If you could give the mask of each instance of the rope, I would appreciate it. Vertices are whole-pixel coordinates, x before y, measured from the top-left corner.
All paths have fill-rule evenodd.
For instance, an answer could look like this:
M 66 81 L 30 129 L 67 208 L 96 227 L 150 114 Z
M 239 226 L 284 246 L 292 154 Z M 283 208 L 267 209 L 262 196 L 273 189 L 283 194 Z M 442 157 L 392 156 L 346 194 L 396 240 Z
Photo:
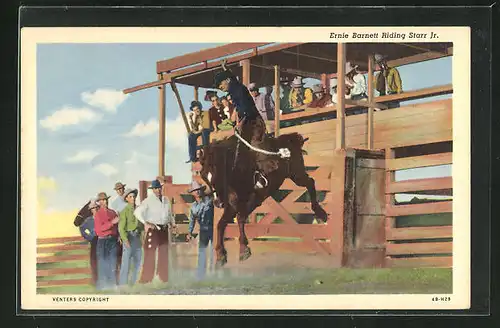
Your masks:
M 273 152 L 257 148 L 253 146 L 248 142 L 238 133 L 237 128 L 236 130 L 235 128 L 234 133 L 238 139 L 242 142 L 248 147 L 254 151 L 257 152 L 267 155 L 274 156 L 278 156 L 282 158 L 290 158 L 290 150 L 287 148 L 280 148 L 277 152 Z

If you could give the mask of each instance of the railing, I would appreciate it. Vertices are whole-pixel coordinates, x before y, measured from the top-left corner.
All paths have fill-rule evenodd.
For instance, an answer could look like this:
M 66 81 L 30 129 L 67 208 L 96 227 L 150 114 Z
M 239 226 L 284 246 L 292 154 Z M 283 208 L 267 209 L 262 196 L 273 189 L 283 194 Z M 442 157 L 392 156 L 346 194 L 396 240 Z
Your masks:
M 451 147 L 447 147 L 447 143 L 442 143 L 443 152 L 401 157 L 397 155 L 397 150 L 393 148 L 386 149 L 386 266 L 391 267 L 452 267 L 452 225 L 451 221 L 452 203 L 450 199 L 399 203 L 395 199 L 397 194 L 402 194 L 452 196 L 452 177 L 443 177 L 395 181 L 395 171 L 452 164 L 452 158 Z M 399 222 L 405 220 L 411 223 L 403 224 Z

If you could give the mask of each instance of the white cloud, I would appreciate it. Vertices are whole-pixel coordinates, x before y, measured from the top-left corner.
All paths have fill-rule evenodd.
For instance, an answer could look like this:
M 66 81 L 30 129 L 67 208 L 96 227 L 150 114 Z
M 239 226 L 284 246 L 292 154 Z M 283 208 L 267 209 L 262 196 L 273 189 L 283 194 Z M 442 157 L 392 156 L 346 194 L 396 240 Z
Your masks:
M 72 156 L 66 158 L 66 162 L 69 163 L 89 163 L 99 154 L 97 151 L 91 150 L 83 150 L 78 152 Z
M 43 128 L 55 131 L 65 126 L 76 125 L 82 123 L 86 123 L 95 122 L 99 121 L 102 117 L 102 115 L 95 112 L 90 109 L 85 107 L 81 108 L 75 108 L 70 106 L 66 106 L 61 109 L 52 113 L 51 115 L 44 118 L 40 120 L 40 124 Z
M 168 120 L 166 124 L 166 141 L 167 147 L 173 148 L 177 148 L 188 151 L 187 150 L 188 136 L 185 125 L 181 116 L 180 115 L 174 120 Z
M 125 164 L 130 165 L 136 165 L 142 163 L 156 163 L 156 157 L 154 156 L 149 155 L 133 150 L 130 158 L 124 162 Z
M 123 103 L 127 99 L 128 95 L 119 90 L 109 89 L 98 89 L 93 92 L 82 92 L 81 97 L 82 101 L 93 107 L 99 108 L 107 112 L 116 113 L 117 107 Z
M 151 118 L 148 122 L 144 123 L 142 120 L 137 123 L 128 133 L 124 134 L 125 137 L 142 137 L 147 136 L 153 134 L 157 132 L 159 128 L 159 124 L 157 120 L 153 118 Z
M 118 171 L 115 167 L 108 163 L 102 163 L 95 166 L 94 169 L 95 170 L 108 177 L 115 175 L 119 172 Z

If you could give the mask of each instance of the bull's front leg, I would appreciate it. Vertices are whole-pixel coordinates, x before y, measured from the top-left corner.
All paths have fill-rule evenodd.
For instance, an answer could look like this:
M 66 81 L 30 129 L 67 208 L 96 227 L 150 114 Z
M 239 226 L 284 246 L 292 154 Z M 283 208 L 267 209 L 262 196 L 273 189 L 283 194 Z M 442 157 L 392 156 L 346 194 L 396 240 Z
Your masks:
M 227 262 L 227 252 L 224 246 L 224 236 L 225 230 L 227 226 L 232 220 L 234 218 L 235 212 L 232 208 L 229 207 L 225 209 L 223 214 L 217 225 L 217 237 L 215 249 L 216 253 L 216 267 L 220 267 L 224 266 Z

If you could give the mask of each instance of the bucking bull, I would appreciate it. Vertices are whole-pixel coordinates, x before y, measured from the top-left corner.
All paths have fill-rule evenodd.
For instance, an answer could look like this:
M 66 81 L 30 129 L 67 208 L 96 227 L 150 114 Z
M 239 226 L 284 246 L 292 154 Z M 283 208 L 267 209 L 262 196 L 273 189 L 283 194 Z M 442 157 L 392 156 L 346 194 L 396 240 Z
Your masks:
M 286 178 L 290 178 L 297 186 L 306 187 L 310 195 L 312 208 L 316 218 L 323 222 L 327 220 L 327 214 L 318 202 L 316 196 L 315 181 L 307 174 L 303 156 L 305 152 L 302 148 L 306 140 L 299 133 L 283 134 L 276 138 L 268 137 L 266 149 L 276 151 L 280 149 L 289 149 L 289 158 L 269 155 L 269 161 L 272 161 L 278 167 L 268 175 L 268 186 L 262 189 L 254 189 L 253 174 L 255 165 L 255 161 L 249 160 L 247 167 L 233 167 L 238 140 L 236 136 L 213 142 L 199 151 L 199 157 L 201 166 L 200 175 L 214 197 L 214 203 L 217 207 L 225 209 L 217 227 L 216 255 L 217 259 L 216 265 L 220 267 L 227 263 L 227 252 L 224 246 L 224 234 L 227 224 L 232 222 L 235 215 L 239 226 L 240 261 L 244 261 L 252 255 L 245 232 L 245 224 L 250 213 L 256 208 L 261 205 L 263 201 L 280 188 Z M 246 147 L 240 143 L 239 147 Z

